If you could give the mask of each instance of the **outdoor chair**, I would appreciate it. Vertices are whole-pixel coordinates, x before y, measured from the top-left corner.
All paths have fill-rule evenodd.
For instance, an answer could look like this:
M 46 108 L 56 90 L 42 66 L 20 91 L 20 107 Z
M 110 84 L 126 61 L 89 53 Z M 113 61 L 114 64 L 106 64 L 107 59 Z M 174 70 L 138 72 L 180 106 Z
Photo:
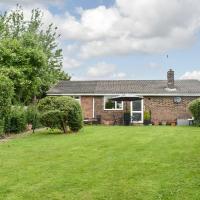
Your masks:
M 117 117 L 113 112 L 113 125 L 117 125 L 118 122 Z

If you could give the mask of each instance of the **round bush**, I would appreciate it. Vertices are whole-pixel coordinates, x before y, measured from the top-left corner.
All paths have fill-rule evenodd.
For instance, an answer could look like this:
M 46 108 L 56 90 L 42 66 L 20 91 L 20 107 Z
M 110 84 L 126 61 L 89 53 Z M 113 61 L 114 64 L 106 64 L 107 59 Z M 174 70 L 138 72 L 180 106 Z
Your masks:
M 200 125 L 200 98 L 198 99 L 197 99 L 193 101 L 189 104 L 189 109 L 192 114 L 194 118 L 196 123 Z
M 42 113 L 41 120 L 42 124 L 45 126 L 52 128 L 59 128 L 65 132 L 67 131 L 67 127 L 69 127 L 71 131 L 77 131 L 81 129 L 83 125 L 83 121 L 82 112 L 80 105 L 76 100 L 70 97 L 46 97 L 39 102 L 38 106 L 38 110 Z
M 83 118 L 82 111 L 80 105 L 77 101 L 75 101 L 72 106 L 68 114 L 68 123 L 69 127 L 72 131 L 76 132 L 82 128 L 83 124 Z
M 45 112 L 41 114 L 40 119 L 41 122 L 44 126 L 52 128 L 57 128 L 62 129 L 63 127 L 64 119 L 64 115 L 61 111 L 57 110 L 52 110 Z
M 19 133 L 25 131 L 26 129 L 27 122 L 26 121 L 26 112 L 24 108 L 22 107 L 15 107 L 17 106 L 13 107 L 12 108 L 9 114 L 5 117 L 4 126 L 4 132 L 7 133 Z

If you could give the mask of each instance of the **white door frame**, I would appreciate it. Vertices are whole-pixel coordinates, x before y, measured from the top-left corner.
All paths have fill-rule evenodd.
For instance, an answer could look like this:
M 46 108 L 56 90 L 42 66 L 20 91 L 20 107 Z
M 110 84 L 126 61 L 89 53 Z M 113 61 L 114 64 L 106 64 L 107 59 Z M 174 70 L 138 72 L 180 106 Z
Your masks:
M 144 121 L 144 101 L 145 100 L 141 99 L 141 111 L 134 111 L 133 109 L 133 105 L 132 107 L 133 103 L 131 100 L 130 104 L 131 110 L 130 108 L 131 114 L 131 123 L 143 123 Z M 139 121 L 132 121 L 133 112 L 134 113 L 141 113 L 141 119 L 143 120 Z

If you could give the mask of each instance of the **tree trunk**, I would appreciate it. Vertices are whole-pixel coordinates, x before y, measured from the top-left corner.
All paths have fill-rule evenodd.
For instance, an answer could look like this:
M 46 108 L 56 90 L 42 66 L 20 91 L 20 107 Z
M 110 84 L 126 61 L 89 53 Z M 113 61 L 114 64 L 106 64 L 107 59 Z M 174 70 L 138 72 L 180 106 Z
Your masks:
M 33 104 L 36 104 L 37 103 L 37 99 L 36 95 L 34 95 L 33 100 Z
M 64 133 L 66 134 L 67 132 L 67 127 L 66 127 L 64 122 L 62 122 L 62 128 Z

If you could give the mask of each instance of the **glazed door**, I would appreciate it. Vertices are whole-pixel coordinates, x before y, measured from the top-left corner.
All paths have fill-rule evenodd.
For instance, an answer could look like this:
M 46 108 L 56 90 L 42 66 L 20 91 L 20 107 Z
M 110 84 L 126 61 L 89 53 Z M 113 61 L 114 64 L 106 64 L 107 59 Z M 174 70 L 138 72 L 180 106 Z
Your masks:
M 131 103 L 131 122 L 134 123 L 143 123 L 143 99 L 139 100 L 133 101 Z

